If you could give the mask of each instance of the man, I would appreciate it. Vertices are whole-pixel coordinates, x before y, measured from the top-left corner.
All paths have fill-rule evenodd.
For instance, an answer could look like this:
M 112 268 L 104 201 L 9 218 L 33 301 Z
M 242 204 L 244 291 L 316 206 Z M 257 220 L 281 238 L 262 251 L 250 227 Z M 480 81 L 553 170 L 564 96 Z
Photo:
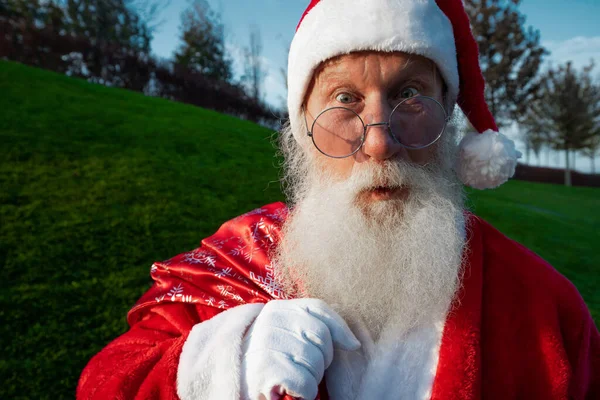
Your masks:
M 313 0 L 302 19 L 289 52 L 289 125 L 281 134 L 281 149 L 285 156 L 290 209 L 280 203 L 268 205 L 226 223 L 199 248 L 152 266 L 154 286 L 127 315 L 132 328 L 92 359 L 81 376 L 77 394 L 79 399 L 278 399 L 286 396 L 305 399 L 467 399 L 476 398 L 599 399 L 600 337 L 581 297 L 570 283 L 536 255 L 502 235 L 485 222 L 464 210 L 462 183 L 478 188 L 496 187 L 512 176 L 518 156 L 513 143 L 499 133 L 483 99 L 483 82 L 477 59 L 477 51 L 461 1 L 405 0 Z M 456 101 L 479 133 L 465 137 L 458 148 L 448 122 Z

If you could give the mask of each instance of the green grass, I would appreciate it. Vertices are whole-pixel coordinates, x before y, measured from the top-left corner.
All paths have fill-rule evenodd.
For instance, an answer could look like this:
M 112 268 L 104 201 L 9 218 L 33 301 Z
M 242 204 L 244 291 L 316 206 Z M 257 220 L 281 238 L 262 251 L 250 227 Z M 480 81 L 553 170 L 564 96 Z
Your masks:
M 3 349 L 0 364 L 0 399 L 19 398 L 47 399 L 72 398 L 78 377 L 87 360 L 108 342 L 126 329 L 125 313 L 149 286 L 150 263 L 198 246 L 201 239 L 214 231 L 220 224 L 244 210 L 250 210 L 267 202 L 282 200 L 277 181 L 276 161 L 270 139 L 272 132 L 256 125 L 217 113 L 121 90 L 111 89 L 13 63 L 0 62 L 0 264 L 0 336 Z
M 600 243 L 600 188 L 573 187 L 518 181 L 511 181 L 499 188 L 492 191 L 470 191 L 471 207 L 476 213 L 492 223 L 496 228 L 534 251 L 550 263 L 575 284 L 586 302 L 597 324 L 600 324 L 600 254 L 598 250 Z
M 13 63 L 0 61 L 0 339 L 3 348 L 0 364 L 0 399 L 49 399 L 72 398 L 78 377 L 87 360 L 110 340 L 126 330 L 125 313 L 149 285 L 149 265 L 197 246 L 200 240 L 213 232 L 221 223 L 242 212 L 281 199 L 269 129 L 213 112 L 121 90 L 111 89 Z M 600 296 L 597 292 L 600 258 L 593 246 L 599 243 L 600 190 L 511 182 L 497 190 L 472 193 L 473 209 L 501 230 L 539 253 L 576 284 L 599 322 L 600 318 Z

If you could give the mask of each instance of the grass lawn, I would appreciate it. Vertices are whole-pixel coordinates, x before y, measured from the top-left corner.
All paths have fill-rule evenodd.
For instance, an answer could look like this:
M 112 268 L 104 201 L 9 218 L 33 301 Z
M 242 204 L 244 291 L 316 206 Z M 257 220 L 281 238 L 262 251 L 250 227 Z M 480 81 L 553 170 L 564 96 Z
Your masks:
M 264 204 L 283 199 L 277 181 L 276 161 L 270 139 L 272 132 L 251 123 L 198 108 L 95 85 L 45 71 L 0 61 L 0 338 L 3 348 L 0 364 L 0 399 L 49 399 L 72 398 L 78 377 L 87 360 L 113 338 L 126 330 L 125 313 L 149 286 L 149 268 L 153 261 L 161 260 L 197 246 L 200 240 L 229 218 Z M 600 322 L 600 295 L 597 291 L 600 259 L 596 249 L 600 239 L 599 189 L 569 188 L 512 181 L 498 190 L 472 193 L 472 207 L 501 230 L 541 254 L 577 285 L 596 319 Z
M 600 240 L 600 188 L 573 187 L 518 181 L 510 181 L 498 189 L 487 191 L 470 191 L 470 207 L 479 215 L 490 222 L 499 230 L 539 254 L 575 284 L 589 307 L 597 326 L 600 326 L 600 255 L 598 251 Z

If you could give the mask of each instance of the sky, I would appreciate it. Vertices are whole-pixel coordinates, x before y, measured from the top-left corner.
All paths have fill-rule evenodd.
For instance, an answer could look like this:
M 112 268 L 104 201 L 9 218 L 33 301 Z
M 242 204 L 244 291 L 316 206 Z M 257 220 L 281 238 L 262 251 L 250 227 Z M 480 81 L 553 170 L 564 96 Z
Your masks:
M 292 40 L 296 26 L 310 0 L 208 0 L 209 5 L 220 14 L 225 27 L 226 46 L 233 61 L 235 75 L 237 79 L 243 73 L 243 49 L 248 46 L 249 31 L 255 26 L 260 30 L 263 43 L 263 64 L 266 74 L 263 89 L 267 103 L 275 107 L 285 106 L 285 86 L 284 73 L 287 62 L 287 49 Z M 542 45 L 552 53 L 547 57 L 547 64 L 557 65 L 571 60 L 577 68 L 588 64 L 591 58 L 600 63 L 600 0 L 522 0 L 520 10 L 526 17 L 526 24 L 540 31 Z M 160 17 L 162 22 L 155 33 L 152 43 L 152 51 L 159 57 L 170 58 L 180 42 L 180 17 L 183 10 L 189 6 L 189 0 L 164 0 L 168 4 L 163 10 Z M 550 166 L 564 167 L 564 157 L 559 154 L 550 154 Z M 583 172 L 590 172 L 590 159 L 578 159 L 576 167 Z M 546 156 L 542 155 L 540 161 L 532 157 L 530 164 L 537 165 L 546 165 Z M 523 146 L 515 132 L 509 132 L 510 136 L 517 141 L 517 147 L 523 152 Z M 595 70 L 600 72 L 600 64 Z

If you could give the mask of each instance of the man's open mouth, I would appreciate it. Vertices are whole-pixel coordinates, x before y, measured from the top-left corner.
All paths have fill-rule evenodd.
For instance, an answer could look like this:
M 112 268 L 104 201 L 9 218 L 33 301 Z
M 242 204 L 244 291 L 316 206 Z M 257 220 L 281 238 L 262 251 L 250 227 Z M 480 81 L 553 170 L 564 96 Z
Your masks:
M 377 186 L 369 190 L 376 193 L 387 193 L 397 189 L 397 187 L 383 186 Z
M 380 186 L 375 186 L 368 188 L 363 191 L 364 195 L 365 195 L 372 200 L 387 200 L 396 198 L 402 191 L 406 187 L 398 186 L 392 186 L 382 185 Z

